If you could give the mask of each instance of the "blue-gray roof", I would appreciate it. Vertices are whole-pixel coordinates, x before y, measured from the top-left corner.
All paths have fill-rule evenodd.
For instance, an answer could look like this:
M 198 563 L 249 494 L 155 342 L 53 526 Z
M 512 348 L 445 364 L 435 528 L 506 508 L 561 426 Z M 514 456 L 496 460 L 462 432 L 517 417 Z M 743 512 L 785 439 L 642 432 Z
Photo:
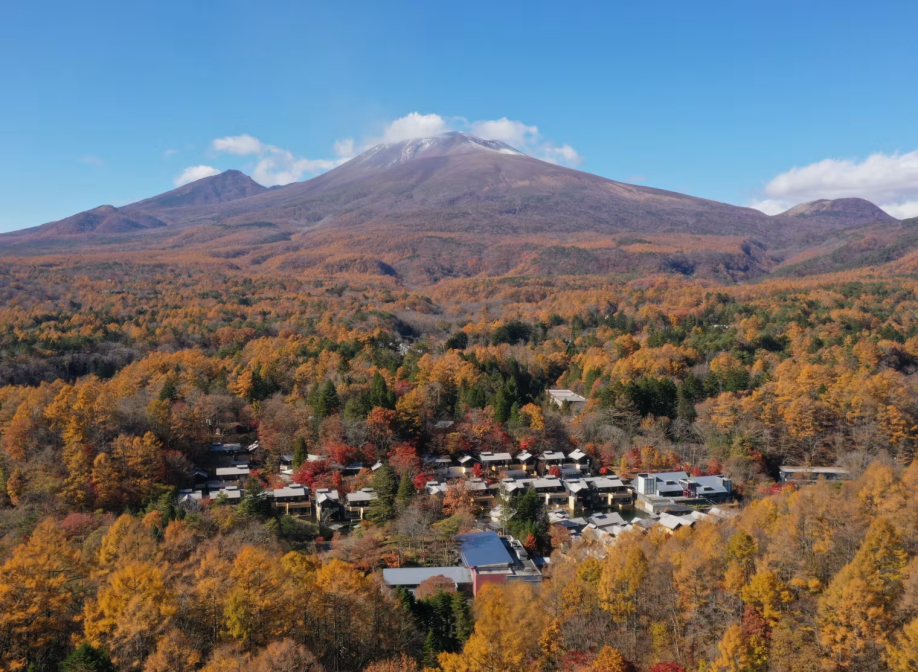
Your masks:
M 456 539 L 459 544 L 460 554 L 464 565 L 470 568 L 500 565 L 513 565 L 513 560 L 497 533 L 491 531 L 457 535 Z
M 383 577 L 386 583 L 391 586 L 416 586 L 428 579 L 435 576 L 444 576 L 454 581 L 458 585 L 472 582 L 469 570 L 464 567 L 417 567 L 415 568 L 389 568 L 383 569 Z

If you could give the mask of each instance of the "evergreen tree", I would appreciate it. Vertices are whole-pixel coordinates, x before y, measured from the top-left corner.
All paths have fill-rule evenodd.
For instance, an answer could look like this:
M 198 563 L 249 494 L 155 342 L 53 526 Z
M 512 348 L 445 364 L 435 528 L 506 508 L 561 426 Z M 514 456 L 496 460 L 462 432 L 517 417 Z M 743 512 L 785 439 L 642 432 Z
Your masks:
M 493 404 L 494 412 L 494 417 L 497 422 L 504 423 L 509 419 L 512 406 L 512 402 L 508 399 L 503 386 L 501 387 L 495 396 Z
M 424 642 L 421 655 L 421 664 L 424 669 L 436 669 L 439 652 L 436 647 L 436 637 L 433 630 L 429 630 Z
M 246 485 L 238 507 L 239 512 L 244 516 L 257 517 L 266 517 L 270 515 L 271 511 L 271 504 L 259 479 L 257 478 L 249 478 Z
M 72 652 L 68 656 L 60 665 L 61 672 L 115 672 L 116 669 L 110 659 L 108 652 L 104 649 L 97 649 L 87 643 L 83 643 Z
M 693 422 L 696 418 L 695 403 L 690 391 L 687 390 L 684 383 L 677 388 L 677 402 L 676 411 L 678 419 L 689 422 Z
M 298 436 L 294 443 L 292 465 L 295 470 L 308 460 L 308 447 L 305 438 Z
M 170 375 L 165 380 L 159 395 L 159 400 L 172 402 L 178 399 L 178 391 L 176 381 L 174 377 Z
M 372 410 L 373 406 L 370 400 L 371 396 L 368 391 L 363 391 L 349 399 L 345 405 L 344 414 L 347 418 L 357 420 L 364 420 Z
M 383 464 L 375 473 L 373 479 L 373 487 L 377 495 L 377 499 L 373 500 L 366 514 L 367 519 L 377 524 L 382 524 L 395 517 L 395 496 L 399 487 L 398 481 L 391 467 L 387 464 Z
M 508 426 L 515 428 L 520 426 L 520 418 L 519 414 L 520 408 L 518 402 L 514 402 L 511 407 L 509 417 L 507 422 Z
M 389 409 L 395 409 L 396 395 L 388 389 L 385 379 L 379 372 L 375 372 L 371 384 L 369 401 L 371 408 L 378 407 Z
M 320 420 L 334 414 L 340 408 L 340 400 L 333 382 L 328 379 L 315 396 L 313 407 L 316 417 Z
M 396 498 L 400 505 L 405 506 L 415 497 L 416 493 L 414 485 L 410 474 L 405 473 L 400 480 L 399 487 Z
M 474 623 L 468 601 L 463 593 L 457 592 L 451 596 L 451 605 L 453 616 L 454 629 L 456 642 L 459 647 L 470 637 L 474 627 Z
M 460 331 L 451 335 L 447 340 L 445 344 L 446 349 L 465 350 L 468 346 L 468 335 L 464 332 Z

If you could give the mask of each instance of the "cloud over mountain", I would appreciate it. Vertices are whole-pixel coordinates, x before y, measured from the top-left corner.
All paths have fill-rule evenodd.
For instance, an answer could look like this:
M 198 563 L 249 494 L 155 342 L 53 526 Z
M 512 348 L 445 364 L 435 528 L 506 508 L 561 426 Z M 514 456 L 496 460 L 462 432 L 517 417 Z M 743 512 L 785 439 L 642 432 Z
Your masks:
M 897 218 L 918 217 L 918 150 L 907 153 L 885 154 L 881 152 L 875 153 L 861 161 L 846 159 L 827 159 L 800 167 L 795 167 L 774 177 L 764 188 L 765 199 L 751 201 L 750 206 L 773 215 L 800 203 L 822 199 L 857 197 L 866 199 L 879 204 L 882 209 Z
M 476 137 L 503 142 L 519 149 L 525 153 L 548 162 L 568 166 L 580 165 L 583 160 L 577 151 L 569 144 L 557 144 L 542 137 L 537 126 L 531 125 L 504 117 L 498 119 L 470 121 L 462 117 L 448 118 L 435 113 L 427 114 L 413 112 L 387 124 L 384 129 L 382 136 L 366 143 L 366 148 L 380 143 L 389 144 L 414 139 L 432 137 L 448 131 L 467 131 Z
M 205 165 L 187 167 L 174 181 L 175 186 L 178 187 L 208 177 L 219 174 L 221 172 L 219 169 Z

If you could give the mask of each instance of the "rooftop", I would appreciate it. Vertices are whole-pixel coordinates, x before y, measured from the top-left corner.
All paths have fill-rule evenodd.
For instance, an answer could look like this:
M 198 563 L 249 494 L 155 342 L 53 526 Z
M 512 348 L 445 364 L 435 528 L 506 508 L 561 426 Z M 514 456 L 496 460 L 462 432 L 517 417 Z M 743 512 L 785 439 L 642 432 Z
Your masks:
M 805 473 L 846 475 L 850 472 L 840 467 L 809 467 L 787 466 L 780 466 L 779 469 L 784 472 L 791 473 Z
M 570 390 L 566 389 L 551 389 L 547 391 L 551 397 L 559 402 L 568 401 L 573 403 L 578 402 L 585 402 L 586 399 Z
M 494 531 L 462 534 L 457 535 L 456 539 L 458 543 L 463 564 L 468 568 L 506 566 L 512 566 L 514 562 L 501 539 Z
M 417 586 L 427 579 L 437 576 L 444 576 L 454 581 L 457 585 L 471 583 L 471 575 L 468 567 L 413 567 L 411 568 L 389 568 L 383 569 L 383 577 L 386 583 L 391 586 Z

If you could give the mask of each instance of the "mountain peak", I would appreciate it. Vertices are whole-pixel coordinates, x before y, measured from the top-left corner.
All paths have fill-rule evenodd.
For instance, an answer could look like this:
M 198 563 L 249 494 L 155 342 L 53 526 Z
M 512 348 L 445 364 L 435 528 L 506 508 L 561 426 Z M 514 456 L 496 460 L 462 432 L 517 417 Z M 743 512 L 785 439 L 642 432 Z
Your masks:
M 238 170 L 227 170 L 217 174 L 189 183 L 155 197 L 134 203 L 125 207 L 132 209 L 154 210 L 160 208 L 205 205 L 227 202 L 263 193 L 269 190 Z
M 387 168 L 402 164 L 416 159 L 455 155 L 473 152 L 494 152 L 500 154 L 515 156 L 526 156 L 523 152 L 501 141 L 484 139 L 467 133 L 451 131 L 435 136 L 405 140 L 393 143 L 380 144 L 372 147 L 354 159 L 354 163 L 358 165 L 362 164 L 368 167 Z
M 800 204 L 782 213 L 781 217 L 791 217 L 810 221 L 821 224 L 830 225 L 834 228 L 874 223 L 893 222 L 897 220 L 871 202 L 861 198 L 840 198 L 838 199 L 821 199 Z

